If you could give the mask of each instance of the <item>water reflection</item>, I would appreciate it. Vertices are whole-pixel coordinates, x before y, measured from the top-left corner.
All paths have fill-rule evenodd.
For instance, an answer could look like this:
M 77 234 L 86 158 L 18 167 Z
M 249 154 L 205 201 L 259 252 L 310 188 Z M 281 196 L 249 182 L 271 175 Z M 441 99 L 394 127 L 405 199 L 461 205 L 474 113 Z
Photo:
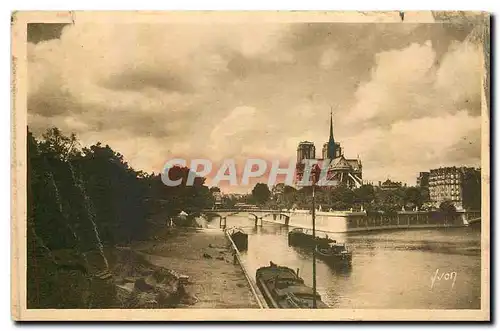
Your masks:
M 401 230 L 346 234 L 333 239 L 347 243 L 353 252 L 352 268 L 334 268 L 317 258 L 317 288 L 325 303 L 334 308 L 360 308 L 455 309 L 480 309 L 480 232 L 466 228 L 455 229 Z M 312 250 L 300 247 L 292 247 L 288 245 L 288 234 L 289 228 L 283 225 L 268 223 L 255 227 L 252 220 L 238 216 L 228 218 L 228 226 L 239 226 L 249 234 L 249 250 L 242 253 L 242 259 L 251 276 L 255 276 L 256 269 L 272 261 L 299 270 L 300 275 L 308 285 L 312 285 Z M 431 286 L 431 280 L 437 269 L 441 272 L 457 272 L 457 279 L 452 288 L 450 283 L 442 281 Z M 218 222 L 214 222 L 210 227 L 218 227 Z

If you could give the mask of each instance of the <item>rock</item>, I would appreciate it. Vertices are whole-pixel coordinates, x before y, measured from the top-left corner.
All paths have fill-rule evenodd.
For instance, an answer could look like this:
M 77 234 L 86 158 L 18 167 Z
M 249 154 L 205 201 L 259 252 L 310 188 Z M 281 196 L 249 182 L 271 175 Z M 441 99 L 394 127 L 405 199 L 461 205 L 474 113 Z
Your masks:
M 209 244 L 208 246 L 209 248 L 213 248 L 215 247 L 211 244 Z
M 189 282 L 189 276 L 183 274 L 179 274 L 179 273 L 173 270 L 170 270 L 169 272 L 181 285 L 190 283 Z
M 117 284 L 122 285 L 126 282 L 124 278 L 119 276 L 114 276 L 113 279 L 114 283 Z
M 225 260 L 223 256 L 220 256 L 216 257 L 216 259 L 221 260 Z
M 140 278 L 135 281 L 134 288 L 138 290 L 139 291 L 146 292 L 144 291 L 149 291 L 153 290 L 153 286 L 152 286 L 147 283 L 146 282 L 144 278 Z
M 104 280 L 112 278 L 113 276 L 109 271 L 105 270 L 104 271 L 100 271 L 95 274 L 95 277 L 100 278 L 98 279 Z
M 155 270 L 149 269 L 143 269 L 145 270 L 141 270 L 140 274 L 144 276 L 147 276 L 155 272 L 153 271 Z
M 136 297 L 137 299 L 136 305 L 140 308 L 157 308 L 158 306 L 158 299 L 157 301 L 158 294 L 156 293 L 140 292 L 142 293 L 138 293 Z
M 156 286 L 158 282 L 154 274 L 147 276 L 144 280 L 146 284 L 150 286 L 152 288 L 156 287 Z
M 207 259 L 211 259 L 212 257 L 212 256 L 206 253 L 205 254 L 204 252 L 203 257 Z
M 177 286 L 173 286 L 163 285 L 163 284 L 158 286 L 157 290 L 158 296 L 158 302 L 163 306 L 171 306 L 175 304 L 178 300 L 178 291 L 179 287 Z
M 116 285 L 116 294 L 117 302 L 119 302 L 120 303 L 123 308 L 125 304 L 125 303 L 130 300 L 131 297 L 134 289 L 134 283 L 126 283 L 122 285 Z

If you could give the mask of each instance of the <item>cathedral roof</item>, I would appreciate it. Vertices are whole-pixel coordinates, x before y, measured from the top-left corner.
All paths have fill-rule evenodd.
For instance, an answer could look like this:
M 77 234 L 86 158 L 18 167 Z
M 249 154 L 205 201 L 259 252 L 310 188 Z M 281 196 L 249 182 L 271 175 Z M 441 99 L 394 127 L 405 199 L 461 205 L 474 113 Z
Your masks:
M 330 165 L 330 169 L 334 169 L 339 170 L 343 169 L 348 170 L 360 170 L 360 164 L 358 160 L 356 159 L 345 159 L 343 155 L 334 159 L 333 159 Z
M 339 157 L 334 159 L 333 159 L 330 165 L 330 169 L 344 169 L 348 170 L 352 168 L 348 161 L 342 156 Z
M 360 168 L 360 162 L 356 159 L 347 159 L 347 161 L 354 170 L 359 170 Z

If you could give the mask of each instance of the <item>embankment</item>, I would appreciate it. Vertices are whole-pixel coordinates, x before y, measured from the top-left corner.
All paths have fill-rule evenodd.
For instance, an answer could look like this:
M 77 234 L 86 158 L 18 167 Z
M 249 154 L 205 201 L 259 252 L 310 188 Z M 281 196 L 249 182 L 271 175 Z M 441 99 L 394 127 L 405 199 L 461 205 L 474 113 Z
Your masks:
M 102 260 L 98 252 L 90 252 L 86 254 L 88 265 L 72 250 L 53 251 L 50 258 L 45 254 L 39 254 L 28 275 L 31 279 L 28 288 L 31 293 L 27 308 L 72 308 L 91 309 L 114 308 L 242 308 L 259 308 L 243 272 L 238 264 L 234 264 L 232 252 L 223 232 L 218 230 L 176 228 L 166 229 L 157 233 L 153 239 L 135 243 L 127 247 L 107 247 L 104 252 L 109 263 L 109 271 L 103 274 Z
M 141 253 L 149 263 L 157 266 L 174 270 L 189 277 L 189 281 L 184 287 L 187 293 L 193 296 L 195 302 L 191 305 L 182 307 L 205 308 L 259 308 L 251 289 L 240 266 L 235 264 L 230 246 L 223 232 L 219 230 L 199 229 L 181 229 L 173 229 L 167 238 L 160 235 L 156 242 L 146 242 L 135 245 L 133 249 Z

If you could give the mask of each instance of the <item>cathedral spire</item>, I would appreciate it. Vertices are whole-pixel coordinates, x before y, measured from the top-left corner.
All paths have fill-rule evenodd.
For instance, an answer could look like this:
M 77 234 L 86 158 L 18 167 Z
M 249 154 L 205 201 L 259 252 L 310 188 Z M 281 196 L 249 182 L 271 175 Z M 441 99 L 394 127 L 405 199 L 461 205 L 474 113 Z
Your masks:
M 330 114 L 331 116 L 330 128 L 330 132 L 329 141 L 333 141 L 334 140 L 333 135 L 333 114 L 332 109 Z
M 334 140 L 333 131 L 333 113 L 331 108 L 330 129 L 330 135 L 328 143 L 327 156 L 328 159 L 334 159 L 336 156 L 336 145 Z

